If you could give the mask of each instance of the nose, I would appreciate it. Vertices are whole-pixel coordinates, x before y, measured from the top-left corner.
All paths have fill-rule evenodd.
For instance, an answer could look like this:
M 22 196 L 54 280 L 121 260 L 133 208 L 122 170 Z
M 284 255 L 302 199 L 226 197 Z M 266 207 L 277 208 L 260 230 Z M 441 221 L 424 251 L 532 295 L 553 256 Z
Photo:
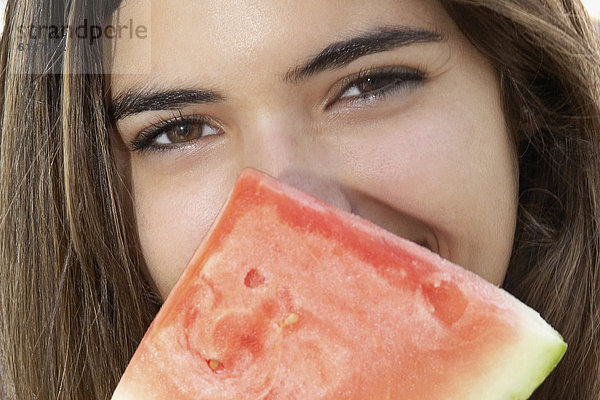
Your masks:
M 275 177 L 281 181 L 303 191 L 328 203 L 338 208 L 348 212 L 352 212 L 352 207 L 345 189 L 342 184 L 331 179 L 322 178 L 308 172 L 296 169 L 287 169 L 282 173 Z
M 350 200 L 349 191 L 338 177 L 343 175 L 339 169 L 331 166 L 329 151 L 336 151 L 329 146 L 320 145 L 318 140 L 309 137 L 311 133 L 301 128 L 302 124 L 294 123 L 281 117 L 278 123 L 274 118 L 266 123 L 258 124 L 261 129 L 249 129 L 246 133 L 244 143 L 244 158 L 242 167 L 252 167 L 270 175 L 283 182 L 307 193 L 321 200 L 347 212 L 352 212 L 352 204 Z

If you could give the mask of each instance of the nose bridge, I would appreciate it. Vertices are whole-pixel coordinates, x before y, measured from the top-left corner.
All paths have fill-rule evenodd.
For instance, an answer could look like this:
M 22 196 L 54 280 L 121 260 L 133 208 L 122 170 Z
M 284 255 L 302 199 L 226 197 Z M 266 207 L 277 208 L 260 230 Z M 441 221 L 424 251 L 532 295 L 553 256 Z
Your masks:
M 303 148 L 302 141 L 307 139 L 306 135 L 311 134 L 303 126 L 303 122 L 294 117 L 292 112 L 286 112 L 283 108 L 273 110 L 259 110 L 252 113 L 250 117 L 245 118 L 245 124 L 241 127 L 244 152 L 243 167 L 250 166 L 277 177 L 286 170 L 300 168 Z
M 242 141 L 244 149 L 243 167 L 253 167 L 341 209 L 351 212 L 352 208 L 348 195 L 342 183 L 338 181 L 330 169 L 322 167 L 324 160 L 319 159 L 327 153 L 324 149 L 316 148 L 320 145 L 318 140 L 314 140 L 312 128 L 309 119 L 302 119 L 292 112 L 283 110 L 272 112 L 255 113 L 254 118 L 247 119 L 246 125 L 242 127 Z

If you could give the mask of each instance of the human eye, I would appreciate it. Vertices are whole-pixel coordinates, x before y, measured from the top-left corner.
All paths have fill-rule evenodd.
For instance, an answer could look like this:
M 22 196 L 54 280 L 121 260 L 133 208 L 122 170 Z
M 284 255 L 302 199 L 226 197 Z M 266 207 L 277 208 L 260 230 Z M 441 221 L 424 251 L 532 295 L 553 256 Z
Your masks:
M 334 102 L 328 106 L 341 102 L 351 105 L 370 105 L 386 97 L 412 88 L 423 83 L 426 78 L 424 72 L 417 69 L 397 66 L 393 66 L 374 69 L 362 70 L 358 73 L 342 80 L 340 93 Z
M 197 116 L 185 117 L 181 115 L 170 119 L 157 121 L 147 128 L 141 131 L 131 144 L 131 148 L 135 151 L 164 150 L 180 148 L 186 147 L 203 138 L 223 133 L 222 129 L 217 124 L 202 116 Z

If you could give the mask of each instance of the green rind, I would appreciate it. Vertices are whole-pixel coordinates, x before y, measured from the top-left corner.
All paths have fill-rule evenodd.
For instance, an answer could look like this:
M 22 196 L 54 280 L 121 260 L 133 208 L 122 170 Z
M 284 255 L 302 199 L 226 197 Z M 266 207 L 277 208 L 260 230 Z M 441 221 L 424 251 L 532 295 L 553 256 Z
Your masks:
M 547 377 L 557 365 L 562 358 L 566 351 L 567 345 L 564 341 L 561 336 L 557 334 L 556 336 L 556 340 L 547 343 L 546 359 L 537 363 L 540 367 L 537 371 L 534 364 L 531 370 L 536 374 L 530 377 L 529 387 L 525 386 L 524 385 L 523 390 L 511 396 L 510 399 L 519 400 L 523 400 L 528 399 Z
M 494 378 L 486 378 L 482 384 L 486 386 L 475 391 L 469 399 L 506 400 L 527 400 L 547 377 L 557 365 L 567 350 L 567 345 L 560 334 L 544 321 L 538 313 L 524 304 L 514 299 L 520 312 L 521 321 L 519 342 L 508 351 L 504 350 L 498 356 L 497 365 L 493 374 Z

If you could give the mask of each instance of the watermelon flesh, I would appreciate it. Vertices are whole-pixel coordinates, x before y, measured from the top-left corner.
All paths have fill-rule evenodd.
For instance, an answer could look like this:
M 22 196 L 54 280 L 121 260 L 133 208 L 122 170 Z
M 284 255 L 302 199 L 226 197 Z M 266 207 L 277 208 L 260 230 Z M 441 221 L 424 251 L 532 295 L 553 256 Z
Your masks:
M 248 167 L 243 171 L 220 214 L 148 330 L 126 370 L 112 399 L 326 399 L 503 400 L 528 398 L 559 361 L 567 348 L 563 340 L 539 315 L 506 292 L 420 246 L 400 238 L 353 214 L 349 214 Z

